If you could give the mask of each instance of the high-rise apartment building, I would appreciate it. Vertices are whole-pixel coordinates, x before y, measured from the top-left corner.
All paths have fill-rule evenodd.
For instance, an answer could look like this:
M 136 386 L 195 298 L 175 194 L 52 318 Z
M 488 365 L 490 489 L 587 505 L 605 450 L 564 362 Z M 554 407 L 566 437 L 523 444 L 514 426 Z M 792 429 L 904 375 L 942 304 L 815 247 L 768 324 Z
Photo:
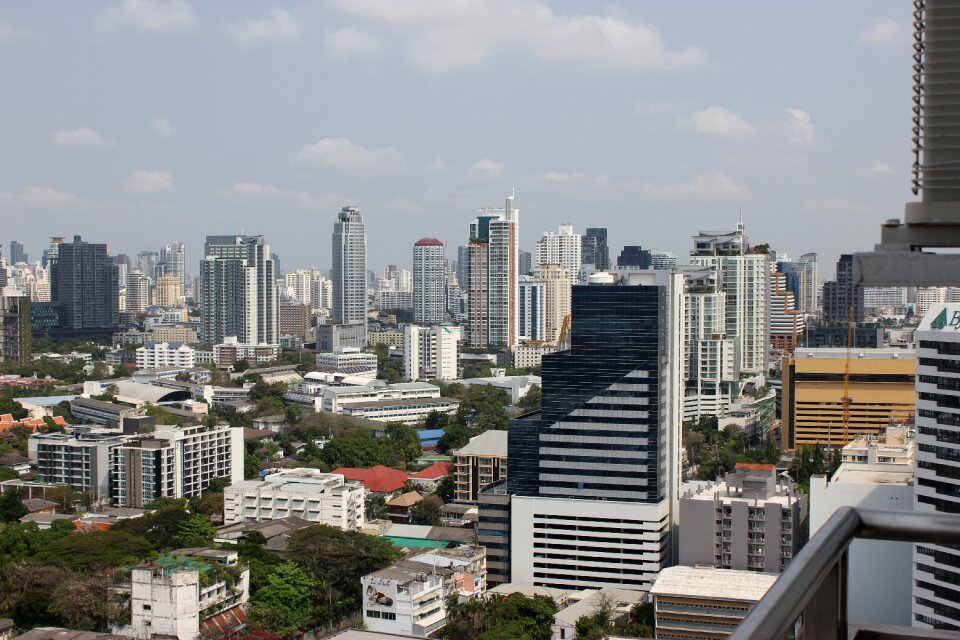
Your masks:
M 522 341 L 544 341 L 546 337 L 545 321 L 546 307 L 546 285 L 543 281 L 527 275 L 522 275 L 519 282 L 518 293 L 519 324 L 518 333 L 518 339 Z
M 157 278 L 155 289 L 155 301 L 157 305 L 163 308 L 174 308 L 183 306 L 182 297 L 183 288 L 181 279 L 171 273 L 166 273 Z
M 11 265 L 15 265 L 19 263 L 29 264 L 29 258 L 24 248 L 23 244 L 15 240 L 11 240 L 10 245 L 9 261 Z
M 519 274 L 522 275 L 533 273 L 533 257 L 530 252 L 521 250 L 519 253 Z
M 185 261 L 185 248 L 183 242 L 174 242 L 161 248 L 158 261 L 156 274 L 146 274 L 153 278 L 158 279 L 165 275 L 171 275 L 180 279 L 180 294 L 183 295 L 183 284 L 186 280 Z
M 727 335 L 726 315 L 727 311 L 726 294 L 717 288 L 717 272 L 708 267 L 700 270 L 685 272 L 684 373 L 685 386 L 684 399 L 684 420 L 695 421 L 706 415 L 724 417 L 736 394 L 735 386 L 739 378 L 739 372 L 735 340 Z
M 776 357 L 789 356 L 794 350 L 800 338 L 804 335 L 805 325 L 805 314 L 797 309 L 795 292 L 788 287 L 788 273 L 782 271 L 782 263 L 771 263 L 770 288 L 769 301 L 770 344 L 771 356 Z
M 51 303 L 59 309 L 59 328 L 68 332 L 81 332 L 115 328 L 119 323 L 119 284 L 117 267 L 113 263 L 106 244 L 90 243 L 82 241 L 80 236 L 74 236 L 73 242 L 55 242 L 56 253 L 48 256 L 51 264 Z
M 734 232 L 702 232 L 694 238 L 694 248 L 690 255 L 691 264 L 714 269 L 717 273 L 717 289 L 726 294 L 726 335 L 736 340 L 739 370 L 748 373 L 765 373 L 767 369 L 769 344 L 768 300 L 769 296 L 769 255 L 765 252 L 751 252 L 743 226 L 741 222 Z
M 156 278 L 158 265 L 160 264 L 160 253 L 152 250 L 143 250 L 138 254 L 135 268 L 142 273 L 152 281 Z
M 138 270 L 136 270 L 127 274 L 125 292 L 125 310 L 137 313 L 143 313 L 151 302 L 151 279 Z
M 32 338 L 31 334 L 30 313 L 31 299 L 26 296 L 3 295 L 0 291 L 0 362 L 10 360 L 21 364 L 25 364 L 30 361 Z
M 651 250 L 650 255 L 651 264 L 650 269 L 671 270 L 677 268 L 678 260 L 676 256 L 670 252 Z
M 542 283 L 544 292 L 544 341 L 558 343 L 565 318 L 570 314 L 571 281 L 565 268 L 558 264 L 541 264 L 536 267 L 534 274 L 534 279 Z
M 673 538 L 679 487 L 682 368 L 683 279 L 681 274 L 654 271 L 625 273 L 619 286 L 611 274 L 606 282 L 594 275 L 593 284 L 572 287 L 572 331 L 570 349 L 542 357 L 542 410 L 511 421 L 508 438 L 507 493 L 511 496 L 509 505 L 500 504 L 495 511 L 509 510 L 509 530 L 482 520 L 491 510 L 481 508 L 480 532 L 498 532 L 510 543 L 510 580 L 523 584 L 570 589 L 615 587 L 648 591 L 660 569 L 674 564 Z M 487 504 L 481 491 L 480 504 Z
M 446 263 L 445 246 L 441 241 L 431 238 L 423 238 L 415 243 L 413 251 L 413 312 L 414 322 L 422 324 L 438 324 L 446 318 Z
M 303 339 L 311 327 L 312 317 L 310 308 L 307 304 L 281 302 L 279 305 L 279 331 L 281 336 L 295 336 Z
M 333 296 L 331 318 L 344 324 L 355 324 L 363 326 L 364 344 L 366 340 L 367 304 L 367 259 L 366 254 L 367 242 L 364 222 L 358 207 L 352 206 L 344 206 L 339 213 L 332 237 L 332 266 Z
M 853 254 L 842 254 L 839 259 L 836 266 L 836 280 L 824 282 L 822 306 L 824 324 L 847 323 L 852 311 L 852 321 L 858 323 L 864 322 L 864 288 L 853 283 Z
M 916 332 L 917 355 L 916 396 L 916 476 L 914 510 L 923 512 L 960 513 L 960 401 L 957 394 L 960 382 L 960 304 L 934 304 L 923 319 Z M 955 546 L 916 544 L 914 553 L 913 626 L 958 631 L 960 627 L 960 552 Z
M 468 343 L 471 348 L 485 348 L 493 346 L 511 347 L 518 341 L 518 307 L 517 300 L 519 257 L 519 210 L 516 206 L 515 196 L 511 195 L 506 200 L 505 209 L 481 209 L 470 225 L 470 241 L 467 247 L 467 283 L 460 286 L 467 291 L 468 299 L 467 317 Z
M 582 238 L 581 260 L 582 264 L 590 264 L 594 266 L 595 270 L 602 271 L 609 269 L 609 254 L 607 240 L 607 228 L 587 228 Z
M 273 258 L 263 236 L 220 236 L 207 236 L 204 250 L 205 256 L 200 265 L 200 340 L 208 344 L 220 344 L 229 336 L 235 336 L 241 344 L 278 344 L 278 299 Z
M 574 282 L 578 281 L 582 259 L 582 239 L 580 235 L 574 233 L 572 225 L 564 223 L 560 225 L 557 233 L 546 231 L 537 243 L 534 269 L 542 265 L 560 265 L 565 268 L 569 281 Z

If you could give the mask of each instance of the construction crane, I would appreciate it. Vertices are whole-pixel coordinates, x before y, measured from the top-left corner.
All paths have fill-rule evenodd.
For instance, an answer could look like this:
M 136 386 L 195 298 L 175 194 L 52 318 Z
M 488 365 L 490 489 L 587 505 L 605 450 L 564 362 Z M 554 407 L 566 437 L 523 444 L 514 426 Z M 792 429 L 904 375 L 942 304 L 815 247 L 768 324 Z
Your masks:
M 570 348 L 572 324 L 572 318 L 570 314 L 566 314 L 563 319 L 558 339 L 558 351 L 567 350 Z
M 848 325 L 845 362 L 844 369 L 843 385 L 842 408 L 843 440 L 843 445 L 846 445 L 849 441 L 850 406 L 851 402 L 850 391 L 851 359 L 851 351 L 853 346 L 854 330 L 854 308 L 850 307 L 848 311 Z

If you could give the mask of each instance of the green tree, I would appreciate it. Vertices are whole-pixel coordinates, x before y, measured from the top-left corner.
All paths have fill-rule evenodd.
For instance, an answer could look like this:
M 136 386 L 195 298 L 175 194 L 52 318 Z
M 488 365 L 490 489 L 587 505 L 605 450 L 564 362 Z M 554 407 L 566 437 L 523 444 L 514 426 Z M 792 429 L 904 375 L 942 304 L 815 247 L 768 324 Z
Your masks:
M 412 506 L 410 510 L 410 523 L 416 525 L 437 526 L 441 526 L 440 511 L 440 507 L 434 500 L 428 499 L 423 499 Z
M 377 494 L 375 495 L 368 495 L 365 500 L 365 520 L 371 520 L 386 519 L 388 516 L 388 510 L 384 496 Z
M 541 407 L 542 393 L 540 385 L 534 384 L 522 398 L 518 401 L 516 406 L 525 412 L 539 411 Z
M 251 618 L 255 625 L 267 631 L 286 637 L 292 636 L 302 629 L 313 615 L 313 604 L 318 583 L 292 561 L 276 566 L 272 573 L 267 576 L 265 584 L 257 590 L 255 596 L 251 598 Z
M 455 474 L 449 473 L 440 480 L 435 491 L 435 495 L 439 497 L 444 503 L 448 503 L 454 500 L 456 488 L 456 479 Z
M 376 440 L 370 437 L 357 435 L 353 436 L 335 438 L 326 444 L 322 452 L 322 460 L 331 468 L 342 467 L 368 467 L 387 464 L 390 459 L 390 455 L 386 448 Z
M 18 520 L 29 513 L 29 511 L 22 501 L 18 492 L 14 489 L 9 489 L 0 496 L 0 522 L 6 523 Z
M 385 425 L 384 429 L 383 444 L 389 451 L 393 452 L 404 462 L 409 462 L 414 460 L 422 454 L 422 448 L 416 428 L 405 424 L 401 422 L 390 422 Z
M 438 441 L 437 446 L 437 450 L 442 453 L 449 453 L 466 445 L 472 436 L 476 434 L 470 429 L 458 421 L 455 421 L 444 428 L 444 434 Z
M 47 545 L 33 556 L 34 560 L 46 564 L 60 566 L 73 570 L 94 570 L 102 568 L 119 567 L 138 563 L 148 556 L 155 548 L 144 538 L 111 528 L 106 531 L 96 531 L 77 533 L 60 538 Z
M 246 371 L 250 368 L 249 362 L 245 359 L 240 359 L 235 362 L 233 366 L 234 372 L 238 373 L 242 373 Z
M 27 413 L 20 403 L 13 398 L 8 391 L 0 392 L 0 414 L 11 414 L 15 420 L 20 420 L 27 417 Z
M 178 536 L 180 543 L 187 547 L 206 546 L 211 544 L 214 536 L 216 535 L 216 530 L 205 516 L 196 514 L 181 523 L 178 530 Z
M 440 633 L 440 637 L 449 640 L 549 640 L 552 636 L 553 617 L 558 609 L 552 598 L 545 596 L 537 596 L 530 598 L 518 593 L 507 596 L 495 596 L 459 601 L 455 596 L 448 600 L 447 624 Z
M 258 479 L 262 466 L 261 460 L 257 456 L 247 453 L 244 457 L 244 479 Z
M 57 585 L 52 594 L 50 612 L 55 614 L 65 621 L 67 626 L 72 629 L 95 631 L 107 631 L 109 623 L 116 618 L 117 608 L 112 590 L 113 582 L 109 572 L 98 572 L 88 576 L 77 574 Z
M 152 512 L 138 518 L 133 518 L 120 521 L 112 527 L 110 531 L 121 531 L 145 538 L 158 550 L 170 549 L 179 546 L 180 525 L 192 516 L 187 510 L 186 501 L 181 499 L 160 498 L 156 500 L 150 505 Z

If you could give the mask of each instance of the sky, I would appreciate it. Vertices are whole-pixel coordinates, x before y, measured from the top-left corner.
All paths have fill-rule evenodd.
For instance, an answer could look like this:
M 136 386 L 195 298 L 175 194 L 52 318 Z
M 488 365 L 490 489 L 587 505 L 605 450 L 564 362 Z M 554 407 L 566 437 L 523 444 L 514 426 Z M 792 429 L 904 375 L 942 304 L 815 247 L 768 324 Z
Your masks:
M 793 255 L 821 253 L 821 278 L 831 278 L 838 253 L 872 249 L 883 220 L 900 216 L 911 195 L 911 4 L 902 0 L 610 2 L 523 0 L 337 0 L 283 3 L 171 0 L 50 1 L 6 0 L 0 7 L 0 240 L 5 256 L 14 238 L 36 259 L 51 236 L 81 236 L 131 256 L 179 239 L 187 244 L 188 271 L 195 272 L 206 234 L 263 234 L 285 269 L 330 265 L 332 227 L 342 205 L 359 205 L 367 223 L 369 269 L 412 265 L 412 244 L 423 236 L 443 240 L 453 260 L 479 207 L 500 206 L 515 188 L 521 222 L 521 248 L 532 252 L 538 237 L 561 224 L 608 227 L 612 257 L 627 243 L 687 255 L 697 230 L 730 230 L 742 213 L 750 241 Z

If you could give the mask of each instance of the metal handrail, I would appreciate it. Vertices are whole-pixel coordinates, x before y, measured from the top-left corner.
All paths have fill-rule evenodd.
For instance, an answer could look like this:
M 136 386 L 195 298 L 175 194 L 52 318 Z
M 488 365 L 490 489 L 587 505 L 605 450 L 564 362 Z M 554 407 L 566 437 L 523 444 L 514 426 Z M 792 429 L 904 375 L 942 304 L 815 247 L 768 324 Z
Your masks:
M 852 507 L 840 507 L 810 540 L 731 636 L 729 640 L 780 640 L 792 632 L 797 622 L 805 612 L 814 620 L 803 620 L 804 627 L 815 626 L 819 631 L 815 638 L 847 638 L 846 603 L 846 553 L 853 538 L 946 544 L 960 544 L 960 516 L 932 513 L 859 509 Z M 835 574 L 837 581 L 833 589 L 822 589 L 831 574 Z

